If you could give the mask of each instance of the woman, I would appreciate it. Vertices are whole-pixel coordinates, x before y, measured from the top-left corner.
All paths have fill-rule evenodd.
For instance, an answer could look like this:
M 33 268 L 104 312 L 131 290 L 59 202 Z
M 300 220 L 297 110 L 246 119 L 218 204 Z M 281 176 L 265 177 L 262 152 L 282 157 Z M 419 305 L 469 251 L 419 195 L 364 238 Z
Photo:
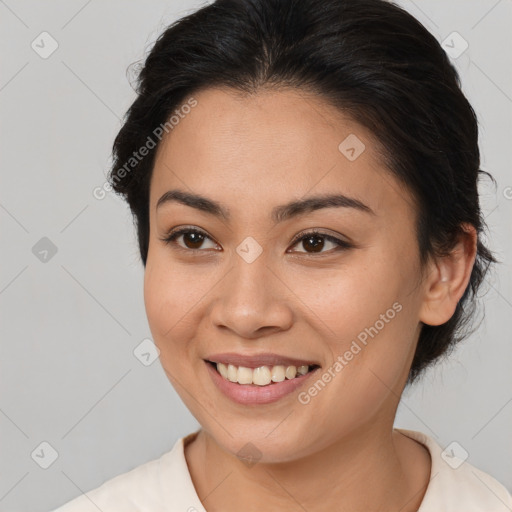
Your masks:
M 462 328 L 471 317 L 478 289 L 494 257 L 481 241 L 484 225 L 478 198 L 479 159 L 477 119 L 460 88 L 457 73 L 435 38 L 403 9 L 381 0 L 219 0 L 171 25 L 157 41 L 140 72 L 138 94 L 115 141 L 111 185 L 128 201 L 136 221 L 141 258 L 145 267 L 144 295 L 147 315 L 162 366 L 177 392 L 201 425 L 201 429 L 177 441 L 171 452 L 115 478 L 57 511 L 230 511 L 234 510 L 381 511 L 510 511 L 512 497 L 499 482 L 443 449 L 421 432 L 392 429 L 402 390 L 465 336 Z

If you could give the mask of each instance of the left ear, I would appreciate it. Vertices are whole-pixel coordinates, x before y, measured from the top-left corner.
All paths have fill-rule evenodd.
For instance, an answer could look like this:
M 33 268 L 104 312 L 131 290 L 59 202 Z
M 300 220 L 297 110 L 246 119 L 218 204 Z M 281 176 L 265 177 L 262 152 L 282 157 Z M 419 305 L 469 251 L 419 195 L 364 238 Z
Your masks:
M 459 301 L 464 293 L 469 282 L 476 256 L 477 246 L 477 232 L 472 224 L 462 223 L 463 232 L 459 237 L 458 242 L 449 255 L 433 259 L 430 263 L 430 268 L 425 283 L 425 293 L 421 306 L 419 320 L 425 324 L 433 326 L 440 325 L 448 321 L 453 315 Z

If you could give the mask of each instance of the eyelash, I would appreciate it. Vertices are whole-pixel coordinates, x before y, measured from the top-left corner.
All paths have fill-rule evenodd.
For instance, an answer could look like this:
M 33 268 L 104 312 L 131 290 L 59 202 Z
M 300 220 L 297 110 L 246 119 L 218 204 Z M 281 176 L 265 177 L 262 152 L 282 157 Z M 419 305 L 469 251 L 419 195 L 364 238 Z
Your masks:
M 349 249 L 355 247 L 350 243 L 339 239 L 331 235 L 315 230 L 302 232 L 297 235 L 292 242 L 291 246 L 293 247 L 303 240 L 313 237 L 319 237 L 329 241 L 339 246 L 326 252 L 315 253 L 299 251 L 301 253 L 310 256 L 328 254 Z M 183 247 L 177 244 L 175 240 L 181 235 L 189 233 L 199 234 L 214 241 L 207 233 L 197 228 L 189 227 L 184 227 L 170 233 L 161 239 L 164 243 L 175 245 L 178 250 L 182 250 L 191 253 L 195 253 L 199 256 L 201 252 L 205 252 L 205 249 L 192 249 Z

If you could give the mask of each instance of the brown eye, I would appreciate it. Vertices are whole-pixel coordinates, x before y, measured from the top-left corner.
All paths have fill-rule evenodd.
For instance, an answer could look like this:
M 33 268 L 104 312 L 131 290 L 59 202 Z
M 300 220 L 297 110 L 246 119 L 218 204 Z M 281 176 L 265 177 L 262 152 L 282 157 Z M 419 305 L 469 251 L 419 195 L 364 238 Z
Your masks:
M 340 250 L 345 250 L 354 247 L 349 243 L 332 236 L 320 232 L 314 231 L 300 235 L 299 238 L 294 241 L 293 246 L 301 244 L 305 251 L 291 251 L 294 252 L 302 252 L 309 254 L 332 252 L 336 252 Z M 322 250 L 326 247 L 327 243 L 327 251 Z M 328 250 L 333 248 L 335 250 Z
M 320 236 L 308 236 L 302 239 L 302 245 L 306 250 L 311 249 L 312 252 L 321 252 L 325 244 L 324 237 Z
M 169 234 L 169 235 L 162 239 L 165 243 L 171 244 L 175 244 L 178 248 L 186 250 L 197 251 L 201 249 L 206 240 L 212 240 L 206 233 L 195 228 L 183 228 Z M 179 238 L 183 238 L 182 244 L 178 243 Z M 215 242 L 213 248 L 218 250 Z
M 201 233 L 193 232 L 182 233 L 184 244 L 188 247 L 186 248 L 195 249 L 199 249 L 202 244 L 204 240 L 204 236 Z
M 185 227 L 172 232 L 161 240 L 166 243 L 175 245 L 179 249 L 198 253 L 203 252 L 208 249 L 220 250 L 217 244 L 204 232 L 196 228 Z M 302 244 L 303 251 L 291 251 L 294 252 L 301 252 L 307 254 L 318 254 L 335 252 L 348 249 L 353 247 L 350 243 L 327 234 L 316 231 L 300 234 L 291 247 Z M 203 245 L 209 241 L 214 245 L 208 248 Z M 181 237 L 183 242 L 178 242 Z

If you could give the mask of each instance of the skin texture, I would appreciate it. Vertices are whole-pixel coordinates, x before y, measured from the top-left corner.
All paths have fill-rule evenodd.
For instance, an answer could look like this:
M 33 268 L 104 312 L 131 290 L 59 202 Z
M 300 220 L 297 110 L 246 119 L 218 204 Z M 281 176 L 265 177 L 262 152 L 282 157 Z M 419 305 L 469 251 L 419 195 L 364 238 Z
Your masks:
M 158 149 L 150 188 L 150 241 L 144 284 L 146 311 L 153 338 L 160 351 L 160 361 L 174 387 L 203 428 L 195 440 L 186 447 L 185 454 L 196 490 L 208 511 L 255 510 L 298 510 L 299 504 L 307 510 L 370 511 L 417 510 L 430 478 L 430 456 L 423 446 L 393 430 L 396 409 L 405 384 L 422 323 L 437 325 L 449 320 L 468 283 L 476 249 L 476 233 L 471 226 L 450 257 L 434 260 L 421 272 L 415 229 L 416 209 L 412 197 L 385 168 L 372 134 L 315 95 L 291 89 L 264 90 L 247 97 L 227 88 L 209 88 L 193 94 L 199 104 L 168 134 Z M 249 354 L 271 352 L 318 362 L 324 371 L 346 352 L 359 333 L 374 324 L 396 302 L 403 307 L 306 406 L 297 401 L 297 391 L 272 404 L 247 406 L 233 403 L 212 384 L 204 359 L 217 352 Z M 276 224 L 270 219 L 271 208 L 294 200 L 332 192 L 348 194 L 370 206 L 375 216 L 352 208 L 325 208 Z M 232 217 L 229 222 L 174 201 L 155 209 L 158 199 L 171 188 L 203 195 L 224 204 Z M 292 243 L 296 235 L 311 227 L 352 243 L 352 248 L 339 250 L 325 238 L 322 252 L 316 253 L 305 242 Z M 171 229 L 187 225 L 198 228 L 208 235 L 202 246 L 180 236 L 171 245 L 161 241 Z M 349 134 L 355 134 L 367 147 L 355 161 L 348 160 L 337 147 Z M 235 250 L 248 235 L 263 248 L 259 258 L 248 264 Z M 236 453 L 249 442 L 262 453 L 258 463 L 250 467 L 238 459 Z

